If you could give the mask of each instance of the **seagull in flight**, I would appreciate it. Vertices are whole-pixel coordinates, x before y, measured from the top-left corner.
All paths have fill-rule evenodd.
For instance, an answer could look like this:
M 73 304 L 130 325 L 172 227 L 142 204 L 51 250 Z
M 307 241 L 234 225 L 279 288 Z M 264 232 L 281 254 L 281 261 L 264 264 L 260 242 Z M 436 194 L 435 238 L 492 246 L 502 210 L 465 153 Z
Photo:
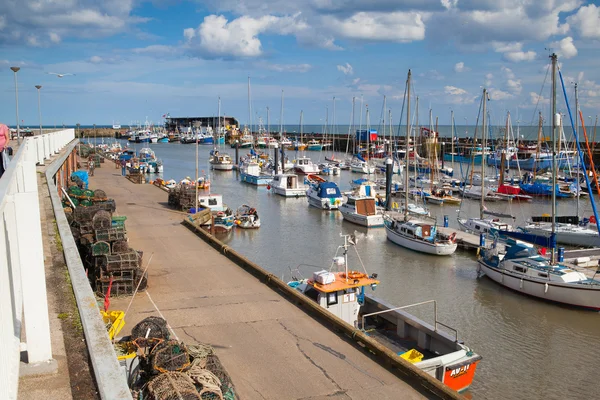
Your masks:
M 67 73 L 60 73 L 48 72 L 48 74 L 56 75 L 57 77 L 62 78 L 65 76 L 75 76 L 75 74 Z

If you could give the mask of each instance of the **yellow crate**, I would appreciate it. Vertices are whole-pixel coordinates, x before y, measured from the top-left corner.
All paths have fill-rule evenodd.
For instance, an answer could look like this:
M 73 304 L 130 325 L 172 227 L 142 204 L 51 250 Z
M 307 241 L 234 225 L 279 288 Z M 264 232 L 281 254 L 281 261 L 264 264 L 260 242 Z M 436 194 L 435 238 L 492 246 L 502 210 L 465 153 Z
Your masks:
M 400 357 L 410 362 L 410 363 L 414 363 L 422 361 L 424 355 L 415 349 L 412 349 L 402 354 L 400 354 Z
M 111 311 L 107 312 L 101 311 L 101 314 L 105 325 L 111 324 L 108 330 L 109 337 L 112 341 L 116 335 L 121 331 L 125 324 L 124 315 L 124 311 Z

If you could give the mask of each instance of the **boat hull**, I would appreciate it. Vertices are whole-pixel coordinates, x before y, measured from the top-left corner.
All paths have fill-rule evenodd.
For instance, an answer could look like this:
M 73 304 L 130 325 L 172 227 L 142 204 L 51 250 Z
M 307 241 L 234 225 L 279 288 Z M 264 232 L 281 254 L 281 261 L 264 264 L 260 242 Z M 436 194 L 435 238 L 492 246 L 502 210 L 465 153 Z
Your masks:
M 244 173 L 241 173 L 240 176 L 241 181 L 244 182 L 255 185 L 260 186 L 267 186 L 270 182 L 272 180 L 272 176 L 260 176 L 252 175 Z
M 481 270 L 490 279 L 514 291 L 548 301 L 578 307 L 595 310 L 600 310 L 600 285 L 587 285 L 563 284 L 542 279 L 536 280 L 532 278 L 512 273 L 502 268 L 494 267 L 485 263 L 483 259 L 479 259 L 479 263 Z
M 213 169 L 216 170 L 225 171 L 229 171 L 233 170 L 233 164 L 211 164 Z
M 344 220 L 352 223 L 370 228 L 379 228 L 384 227 L 383 216 L 378 214 L 366 216 L 347 211 L 340 208 L 340 212 L 342 213 Z
M 323 210 L 338 210 L 341 203 L 342 199 L 334 199 L 333 203 L 330 198 L 321 198 L 315 195 L 311 195 L 310 193 L 307 193 L 307 197 L 308 199 L 309 205 Z
M 559 243 L 579 247 L 600 247 L 600 237 L 596 231 L 588 230 L 586 232 L 568 231 L 557 229 L 556 232 L 556 242 Z M 530 233 L 539 236 L 550 237 L 551 232 L 545 229 L 533 227 L 527 227 L 523 229 L 528 233 Z
M 306 189 L 302 188 L 296 189 L 291 189 L 275 187 L 272 187 L 273 190 L 275 194 L 285 197 L 302 197 L 306 196 Z
M 457 243 L 430 243 L 422 240 L 410 238 L 400 234 L 386 225 L 386 233 L 388 240 L 400 246 L 416 251 L 428 254 L 440 256 L 446 256 L 451 255 L 457 250 Z

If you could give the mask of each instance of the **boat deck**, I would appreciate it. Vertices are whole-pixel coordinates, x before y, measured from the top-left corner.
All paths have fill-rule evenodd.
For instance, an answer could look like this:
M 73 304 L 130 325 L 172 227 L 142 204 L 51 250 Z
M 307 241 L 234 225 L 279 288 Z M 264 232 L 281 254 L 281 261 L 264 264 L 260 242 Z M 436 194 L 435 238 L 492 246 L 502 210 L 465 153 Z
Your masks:
M 415 349 L 424 355 L 423 360 L 434 358 L 439 356 L 431 352 L 418 347 L 417 342 L 414 340 L 402 339 L 395 335 L 395 331 L 388 331 L 380 329 L 376 329 L 373 327 L 367 327 L 366 331 L 368 335 L 380 343 L 389 348 L 397 354 L 400 355 L 412 349 Z

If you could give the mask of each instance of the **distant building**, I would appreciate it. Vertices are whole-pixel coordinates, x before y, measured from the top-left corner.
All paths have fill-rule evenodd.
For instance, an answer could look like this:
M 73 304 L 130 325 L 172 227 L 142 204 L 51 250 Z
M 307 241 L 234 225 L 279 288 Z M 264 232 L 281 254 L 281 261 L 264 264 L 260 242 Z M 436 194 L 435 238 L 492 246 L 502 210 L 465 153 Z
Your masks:
M 219 118 L 215 116 L 213 117 L 172 117 L 170 116 L 165 119 L 165 129 L 168 131 L 178 131 L 189 128 L 211 127 L 216 130 L 219 125 Z M 233 117 L 221 116 L 221 126 L 227 129 L 237 128 L 239 127 L 239 123 L 237 119 Z

